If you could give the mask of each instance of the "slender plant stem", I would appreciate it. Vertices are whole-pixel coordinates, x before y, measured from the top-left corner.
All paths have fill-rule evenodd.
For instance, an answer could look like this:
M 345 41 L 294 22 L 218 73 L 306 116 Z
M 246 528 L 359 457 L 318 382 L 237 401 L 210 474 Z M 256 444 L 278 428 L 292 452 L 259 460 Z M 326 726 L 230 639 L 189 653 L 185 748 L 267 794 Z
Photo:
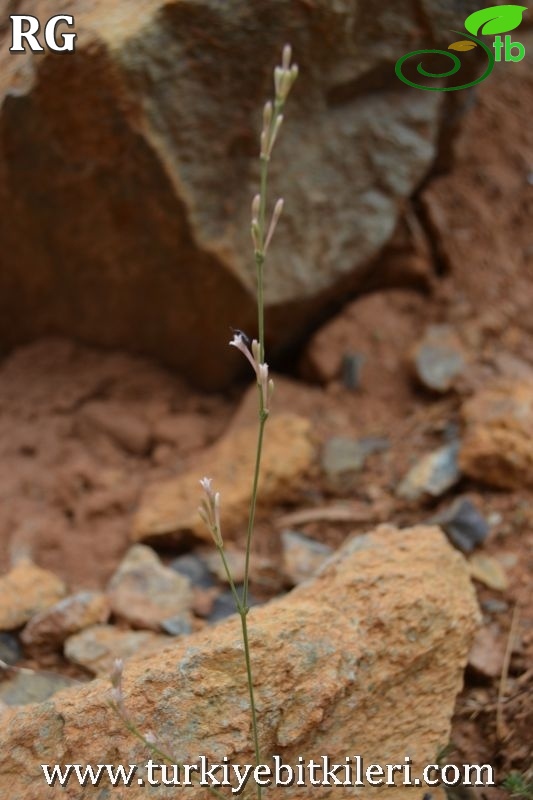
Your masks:
M 258 324 L 258 333 L 260 360 L 263 363 L 265 356 L 264 314 L 263 279 L 263 269 L 265 258 L 264 246 L 267 191 L 269 163 L 269 157 L 262 155 L 261 160 L 260 185 L 259 228 L 259 238 L 261 246 L 255 255 L 257 279 L 257 302 Z
M 261 387 L 259 387 L 259 425 L 246 540 L 245 563 L 242 602 L 237 598 L 237 608 L 240 615 L 248 684 L 256 765 L 261 764 L 257 715 L 247 622 L 249 591 L 249 579 L 251 548 L 255 521 L 265 426 L 268 416 Z M 270 156 L 262 153 L 261 159 L 258 225 L 258 246 L 255 252 L 257 283 L 257 301 L 259 362 L 263 363 L 265 359 L 264 293 L 263 280 L 263 270 L 265 259 L 266 214 L 267 192 Z M 276 100 L 270 126 L 269 136 L 275 128 L 277 118 L 283 105 Z M 257 783 L 257 798 L 261 800 L 261 786 Z
M 246 545 L 244 578 L 243 597 L 243 605 L 248 609 L 249 565 L 250 567 L 251 545 L 254 527 L 261 464 L 265 426 L 267 418 L 264 414 L 264 410 L 260 417 L 253 482 L 248 524 Z M 262 406 L 262 397 L 260 401 Z
M 257 767 L 261 762 L 261 756 L 259 742 L 257 718 L 257 714 L 255 702 L 253 681 L 248 634 L 247 616 L 248 610 L 246 607 L 239 610 L 240 615 L 243 641 L 246 665 L 252 720 L 252 727 L 256 765 Z M 257 792 L 258 800 L 261 800 L 261 786 L 257 782 Z

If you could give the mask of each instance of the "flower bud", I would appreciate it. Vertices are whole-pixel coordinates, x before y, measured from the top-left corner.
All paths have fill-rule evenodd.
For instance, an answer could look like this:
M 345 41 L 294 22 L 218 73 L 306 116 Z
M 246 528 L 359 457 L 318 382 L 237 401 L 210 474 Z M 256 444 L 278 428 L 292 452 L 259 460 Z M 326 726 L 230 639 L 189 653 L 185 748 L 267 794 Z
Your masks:
M 263 130 L 268 132 L 272 119 L 272 115 L 273 111 L 272 102 L 268 101 L 265 105 L 263 111 Z
M 259 216 L 260 206 L 260 195 L 256 194 L 253 199 L 251 207 L 252 221 L 257 221 Z
M 288 69 L 290 65 L 291 57 L 292 53 L 292 49 L 290 44 L 286 44 L 283 48 L 282 55 L 282 65 L 283 69 Z

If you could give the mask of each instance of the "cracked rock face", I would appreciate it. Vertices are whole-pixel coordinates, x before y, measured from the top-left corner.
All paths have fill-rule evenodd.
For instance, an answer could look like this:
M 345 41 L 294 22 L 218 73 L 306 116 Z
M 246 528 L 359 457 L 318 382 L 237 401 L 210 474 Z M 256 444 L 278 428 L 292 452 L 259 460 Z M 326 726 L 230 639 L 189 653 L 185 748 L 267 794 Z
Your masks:
M 438 528 L 422 526 L 402 531 L 384 525 L 372 533 L 352 538 L 322 567 L 317 576 L 281 599 L 250 611 L 249 622 L 263 760 L 276 753 L 287 763 L 328 755 L 338 762 L 357 753 L 368 763 L 403 763 L 406 755 L 413 759 L 413 776 L 427 763 L 434 763 L 436 751 L 448 740 L 451 716 L 479 613 L 463 557 L 450 546 Z M 199 753 L 214 761 L 226 755 L 233 764 L 251 763 L 248 701 L 239 620 L 234 619 L 143 659 L 128 662 L 124 680 L 125 702 L 130 713 L 142 730 L 151 730 L 181 762 L 192 763 Z M 125 730 L 106 704 L 109 682 L 97 681 L 59 694 L 39 706 L 3 711 L 0 740 L 3 756 L 0 768 L 0 795 L 25 800 L 43 781 L 41 763 L 145 764 L 149 754 Z M 69 798 L 103 798 L 106 789 L 70 783 Z M 271 797 L 309 798 L 311 789 L 296 786 L 268 790 Z M 135 782 L 129 787 L 113 788 L 116 798 L 145 798 L 147 790 Z M 173 798 L 177 788 L 161 788 L 152 796 Z M 412 797 L 412 789 L 399 786 L 394 794 L 401 798 Z M 322 788 L 319 797 L 336 796 L 335 789 Z M 190 797 L 209 796 L 190 787 Z
M 391 236 L 404 201 L 417 186 L 434 159 L 442 94 L 412 90 L 396 78 L 393 65 L 399 56 L 417 47 L 435 46 L 434 34 L 465 18 L 465 3 L 458 3 L 455 15 L 438 0 L 425 0 L 421 18 L 407 2 L 397 9 L 350 0 L 316 3 L 174 0 L 83 0 L 74 11 L 78 36 L 75 54 L 10 55 L 7 45 L 8 29 L 4 27 L 0 61 L 0 236 L 3 243 L 0 268 L 0 338 L 6 347 L 51 330 L 105 346 L 121 346 L 161 358 L 205 386 L 223 385 L 242 364 L 226 347 L 229 324 L 252 330 L 254 284 L 249 228 L 250 202 L 258 183 L 257 147 L 262 103 L 271 93 L 271 74 L 283 42 L 290 40 L 301 69 L 272 168 L 272 191 L 286 200 L 283 219 L 269 259 L 265 293 L 272 347 L 280 349 L 308 328 L 310 317 L 347 286 L 356 287 L 372 260 Z M 41 0 L 28 0 L 23 11 L 47 19 L 49 5 Z

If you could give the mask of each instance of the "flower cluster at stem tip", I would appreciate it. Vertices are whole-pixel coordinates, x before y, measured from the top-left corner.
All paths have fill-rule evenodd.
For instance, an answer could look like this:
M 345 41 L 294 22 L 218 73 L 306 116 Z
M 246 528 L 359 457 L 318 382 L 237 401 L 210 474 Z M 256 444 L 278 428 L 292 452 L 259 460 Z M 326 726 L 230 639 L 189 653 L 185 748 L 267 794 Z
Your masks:
M 212 485 L 212 479 L 205 477 L 199 481 L 206 495 L 202 499 L 201 504 L 198 510 L 201 517 L 210 531 L 217 547 L 223 547 L 223 542 L 221 533 L 220 510 L 220 493 L 213 490 Z

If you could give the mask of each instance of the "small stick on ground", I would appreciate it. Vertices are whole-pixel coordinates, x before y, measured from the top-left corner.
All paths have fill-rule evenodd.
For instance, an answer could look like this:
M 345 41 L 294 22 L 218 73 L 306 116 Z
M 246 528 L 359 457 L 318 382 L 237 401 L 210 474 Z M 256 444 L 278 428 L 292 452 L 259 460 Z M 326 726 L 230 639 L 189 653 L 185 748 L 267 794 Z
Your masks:
M 519 617 L 519 612 L 518 605 L 514 606 L 509 633 L 502 668 L 499 685 L 496 709 L 496 733 L 500 742 L 506 738 L 507 732 L 503 715 L 503 698 L 506 691 L 509 668 Z

